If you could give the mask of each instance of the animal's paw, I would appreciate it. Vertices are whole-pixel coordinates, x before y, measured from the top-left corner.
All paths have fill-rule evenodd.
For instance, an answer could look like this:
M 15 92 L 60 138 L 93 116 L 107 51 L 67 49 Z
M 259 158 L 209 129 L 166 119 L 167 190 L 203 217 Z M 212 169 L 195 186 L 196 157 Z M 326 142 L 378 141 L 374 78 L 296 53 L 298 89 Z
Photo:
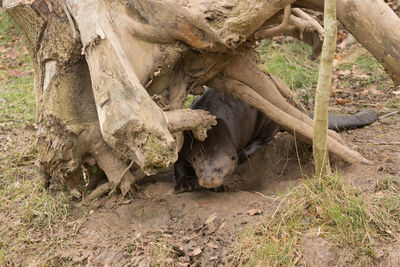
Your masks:
M 188 178 L 175 186 L 174 191 L 175 194 L 186 192 L 190 192 L 198 190 L 202 188 L 199 184 L 197 179 L 192 179 Z
M 210 189 L 215 192 L 224 192 L 229 190 L 229 187 L 226 185 L 222 185 L 215 188 Z

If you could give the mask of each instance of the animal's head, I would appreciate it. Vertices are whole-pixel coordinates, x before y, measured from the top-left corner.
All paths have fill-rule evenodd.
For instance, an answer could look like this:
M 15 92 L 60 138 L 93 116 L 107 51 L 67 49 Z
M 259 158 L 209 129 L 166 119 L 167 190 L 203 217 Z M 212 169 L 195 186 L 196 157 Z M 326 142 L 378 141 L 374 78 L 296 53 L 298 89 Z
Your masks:
M 220 186 L 224 183 L 224 178 L 232 174 L 236 168 L 238 162 L 236 149 L 231 140 L 230 136 L 224 134 L 225 132 L 220 129 L 214 129 L 208 133 L 207 139 L 203 142 L 199 142 L 193 145 L 191 152 L 191 162 L 193 169 L 194 169 L 200 185 L 206 188 L 215 188 Z

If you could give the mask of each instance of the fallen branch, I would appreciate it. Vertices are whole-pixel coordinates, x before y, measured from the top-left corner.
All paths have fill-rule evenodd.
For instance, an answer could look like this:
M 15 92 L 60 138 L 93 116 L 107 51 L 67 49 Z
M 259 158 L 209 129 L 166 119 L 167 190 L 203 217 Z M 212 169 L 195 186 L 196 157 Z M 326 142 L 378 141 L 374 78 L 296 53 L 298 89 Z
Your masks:
M 394 111 L 384 115 L 380 116 L 379 115 L 379 120 L 384 118 L 390 116 L 400 113 L 399 109 L 398 111 Z

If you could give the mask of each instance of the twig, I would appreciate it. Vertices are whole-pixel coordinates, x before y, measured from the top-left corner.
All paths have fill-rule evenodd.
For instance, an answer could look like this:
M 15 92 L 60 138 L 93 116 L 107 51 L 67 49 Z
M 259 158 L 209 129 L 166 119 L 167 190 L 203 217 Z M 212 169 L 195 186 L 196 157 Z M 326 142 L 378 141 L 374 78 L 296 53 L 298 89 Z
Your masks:
M 353 142 L 362 143 L 367 143 L 373 145 L 400 145 L 400 142 L 371 142 L 367 140 L 352 140 Z
M 274 218 L 274 217 L 278 211 L 280 207 L 284 201 L 292 192 L 292 191 L 288 193 L 282 198 L 282 199 L 278 205 L 276 209 L 271 217 L 271 219 Z
M 383 118 L 394 115 L 400 113 L 400 111 L 398 110 L 396 111 L 394 111 L 384 115 L 378 117 L 380 118 L 377 119 L 381 120 Z
M 270 197 L 265 195 L 260 192 L 256 191 L 252 191 L 257 194 L 258 194 L 263 197 L 269 199 L 274 200 L 272 201 L 276 201 L 278 198 L 279 197 L 272 198 L 274 197 Z

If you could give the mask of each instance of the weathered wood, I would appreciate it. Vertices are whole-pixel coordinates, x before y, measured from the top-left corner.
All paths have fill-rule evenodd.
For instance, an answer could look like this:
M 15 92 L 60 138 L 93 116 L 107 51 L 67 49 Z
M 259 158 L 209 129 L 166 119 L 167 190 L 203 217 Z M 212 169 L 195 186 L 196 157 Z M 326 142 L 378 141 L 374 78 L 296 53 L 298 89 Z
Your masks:
M 168 127 L 171 133 L 199 128 L 211 129 L 211 125 L 212 126 L 216 125 L 216 117 L 212 115 L 207 111 L 198 109 L 199 110 L 183 109 L 178 110 L 168 111 L 164 113 L 166 114 L 168 123 Z
M 166 168 L 176 161 L 177 155 L 176 144 L 167 127 L 166 117 L 162 111 L 151 98 L 137 76 L 138 63 L 142 63 L 144 68 L 149 62 L 132 59 L 139 53 L 145 54 L 146 49 L 151 49 L 155 45 L 147 44 L 128 33 L 126 29 L 129 25 L 121 24 L 117 32 L 106 1 L 82 1 L 68 0 L 67 3 L 78 26 L 85 56 L 90 69 L 92 84 L 102 135 L 107 144 L 111 146 L 117 153 L 134 161 L 148 174 L 154 174 L 156 170 Z M 142 49 L 137 48 L 142 45 Z
M 275 85 L 272 78 L 267 74 L 260 70 L 255 60 L 255 56 L 250 54 L 241 54 L 232 59 L 229 65 L 227 65 L 223 72 L 227 76 L 237 80 L 245 84 L 254 90 L 264 98 L 283 111 L 292 117 L 302 121 L 312 127 L 313 121 L 308 115 L 297 109 L 284 98 Z M 329 129 L 329 136 L 339 141 L 342 139 L 339 134 Z M 246 66 L 246 68 L 242 68 L 241 66 Z

